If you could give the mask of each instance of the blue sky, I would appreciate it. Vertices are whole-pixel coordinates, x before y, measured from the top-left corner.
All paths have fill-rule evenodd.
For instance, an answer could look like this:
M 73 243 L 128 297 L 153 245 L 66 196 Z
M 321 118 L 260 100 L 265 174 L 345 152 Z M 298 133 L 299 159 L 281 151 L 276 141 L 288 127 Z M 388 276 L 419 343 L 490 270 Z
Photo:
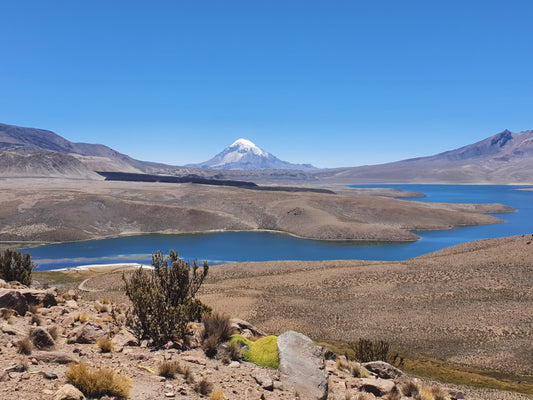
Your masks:
M 230 1 L 19 1 L 0 2 L 0 50 L 0 122 L 49 129 L 73 141 L 102 143 L 140 159 L 180 165 L 208 159 L 242 136 L 284 160 L 311 163 L 320 167 L 352 166 L 379 163 L 441 152 L 478 141 L 507 128 L 515 132 L 533 128 L 533 0 L 487 1 L 393 1 Z

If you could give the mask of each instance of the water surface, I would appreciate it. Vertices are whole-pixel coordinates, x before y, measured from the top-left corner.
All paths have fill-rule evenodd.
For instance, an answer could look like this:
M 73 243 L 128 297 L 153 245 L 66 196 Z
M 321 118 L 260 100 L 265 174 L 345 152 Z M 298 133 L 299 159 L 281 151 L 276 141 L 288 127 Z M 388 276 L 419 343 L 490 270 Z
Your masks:
M 91 264 L 130 263 L 150 263 L 152 252 L 159 250 L 168 253 L 171 248 L 177 250 L 180 256 L 189 260 L 206 260 L 212 263 L 221 263 L 235 261 L 302 260 L 353 259 L 374 260 L 402 260 L 414 257 L 468 241 L 491 238 L 533 233 L 533 191 L 518 190 L 521 186 L 501 186 L 487 185 L 479 186 L 457 185 L 357 185 L 353 187 L 389 187 L 424 193 L 428 197 L 412 199 L 416 201 L 477 203 L 501 203 L 515 208 L 518 212 L 502 214 L 491 214 L 506 221 L 505 223 L 461 228 L 448 230 L 415 232 L 422 237 L 419 241 L 412 243 L 376 243 L 345 241 L 334 242 L 296 238 L 288 235 L 268 232 L 232 232 L 201 234 L 181 234 L 177 235 L 157 234 L 135 236 L 48 245 L 26 250 L 30 253 L 39 270 L 45 270 Z

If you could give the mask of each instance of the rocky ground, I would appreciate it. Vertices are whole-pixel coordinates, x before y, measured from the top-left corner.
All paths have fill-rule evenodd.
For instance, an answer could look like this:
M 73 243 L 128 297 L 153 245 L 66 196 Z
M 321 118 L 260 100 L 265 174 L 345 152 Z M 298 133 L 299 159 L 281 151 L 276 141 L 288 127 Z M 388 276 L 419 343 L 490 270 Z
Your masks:
M 65 373 L 70 364 L 82 362 L 90 368 L 111 368 L 115 373 L 131 377 L 131 391 L 128 398 L 141 400 L 182 398 L 193 399 L 332 399 L 446 399 L 481 398 L 474 393 L 466 395 L 462 388 L 452 388 L 413 379 L 389 364 L 376 362 L 361 365 L 326 352 L 301 333 L 287 332 L 278 337 L 280 369 L 273 370 L 240 360 L 236 361 L 207 357 L 199 346 L 201 336 L 193 335 L 189 337 L 186 346 L 175 344 L 164 349 L 151 349 L 146 342 L 139 342 L 121 322 L 126 305 L 109 304 L 106 300 L 96 301 L 84 301 L 72 290 L 59 297 L 55 290 L 16 289 L 3 283 L 0 292 L 1 317 L 0 322 L 0 399 L 37 400 L 58 400 L 83 399 L 83 395 L 67 384 Z M 187 373 L 179 372 L 174 378 L 162 377 L 156 372 L 164 361 L 177 361 Z M 243 335 L 259 335 L 259 331 L 244 321 L 234 320 L 234 325 Z M 112 337 L 113 347 L 110 352 L 104 352 L 95 343 L 98 339 Z M 20 354 L 22 341 L 28 337 L 34 348 L 26 354 Z M 200 381 L 209 382 L 210 388 L 203 394 L 198 392 Z M 499 398 L 519 399 L 524 397 L 508 395 Z M 96 397 L 108 400 L 115 398 L 110 395 Z M 200 324 L 195 324 L 192 329 L 199 333 Z

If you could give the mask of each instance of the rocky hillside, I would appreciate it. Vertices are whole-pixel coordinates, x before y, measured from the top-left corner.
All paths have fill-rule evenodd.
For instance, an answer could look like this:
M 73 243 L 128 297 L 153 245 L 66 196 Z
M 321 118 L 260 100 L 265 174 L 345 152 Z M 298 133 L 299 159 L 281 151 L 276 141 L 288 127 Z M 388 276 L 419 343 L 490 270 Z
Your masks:
M 74 179 L 80 179 L 103 180 L 103 177 L 94 172 L 79 160 L 71 155 L 61 153 L 38 151 L 24 152 L 4 151 L 0 151 L 0 177 L 66 177 Z
M 482 141 L 450 151 L 427 157 L 415 158 L 386 164 L 347 168 L 334 169 L 318 171 L 314 176 L 324 182 L 369 183 L 438 183 L 461 184 L 471 183 L 480 184 L 533 184 L 533 130 L 515 133 L 506 130 Z
M 202 349 L 203 325 L 198 323 L 190 323 L 191 332 L 185 343 L 170 343 L 163 349 L 152 349 L 147 341 L 139 342 L 123 323 L 127 304 L 110 304 L 108 300 L 83 301 L 73 289 L 59 296 L 56 289 L 35 289 L 22 287 L 0 281 L 0 350 L 2 361 L 0 372 L 0 399 L 53 400 L 85 399 L 85 395 L 72 385 L 85 389 L 84 382 L 76 378 L 83 372 L 113 375 L 114 385 L 106 384 L 99 395 L 89 397 L 109 400 L 119 398 L 121 394 L 136 400 L 184 398 L 189 399 L 317 399 L 465 399 L 465 394 L 456 390 L 448 390 L 439 385 L 425 384 L 408 376 L 398 369 L 384 362 L 357 363 L 324 350 L 302 334 L 290 331 L 276 337 L 279 369 L 270 369 L 245 361 L 242 357 L 248 347 L 241 347 L 241 352 L 228 352 L 229 345 L 219 344 L 214 355 L 207 357 Z M 243 336 L 259 343 L 264 334 L 258 329 L 241 320 L 232 320 L 233 328 Z

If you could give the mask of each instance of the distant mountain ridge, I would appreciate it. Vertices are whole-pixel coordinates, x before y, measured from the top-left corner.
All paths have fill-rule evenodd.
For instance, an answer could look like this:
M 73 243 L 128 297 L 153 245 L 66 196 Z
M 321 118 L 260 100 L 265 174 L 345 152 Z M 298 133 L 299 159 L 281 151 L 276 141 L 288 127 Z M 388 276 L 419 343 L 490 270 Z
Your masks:
M 263 170 L 268 169 L 291 170 L 298 170 L 307 171 L 317 169 L 310 164 L 296 164 L 281 160 L 269 153 L 261 149 L 252 142 L 246 139 L 241 138 L 207 161 L 196 164 L 188 164 L 187 167 L 195 168 L 231 170 Z
M 513 133 L 507 129 L 499 133 L 481 141 L 460 148 L 430 156 L 410 159 L 384 164 L 367 166 L 331 169 L 318 171 L 315 175 L 319 180 L 330 182 L 371 183 L 416 183 L 485 184 L 533 184 L 533 130 L 529 130 L 518 133 Z
M 51 131 L 4 124 L 0 124 L 0 177 L 62 177 L 78 179 L 102 179 L 95 171 L 138 173 L 184 177 L 197 177 L 210 179 L 246 181 L 269 183 L 273 182 L 294 185 L 300 183 L 346 184 L 415 183 L 456 184 L 533 184 L 533 129 L 517 133 L 506 130 L 475 143 L 431 156 L 410 159 L 378 165 L 329 169 L 316 169 L 308 164 L 294 164 L 280 160 L 259 148 L 248 140 L 240 139 L 206 163 L 196 164 L 183 167 L 137 160 L 101 144 L 73 143 Z

